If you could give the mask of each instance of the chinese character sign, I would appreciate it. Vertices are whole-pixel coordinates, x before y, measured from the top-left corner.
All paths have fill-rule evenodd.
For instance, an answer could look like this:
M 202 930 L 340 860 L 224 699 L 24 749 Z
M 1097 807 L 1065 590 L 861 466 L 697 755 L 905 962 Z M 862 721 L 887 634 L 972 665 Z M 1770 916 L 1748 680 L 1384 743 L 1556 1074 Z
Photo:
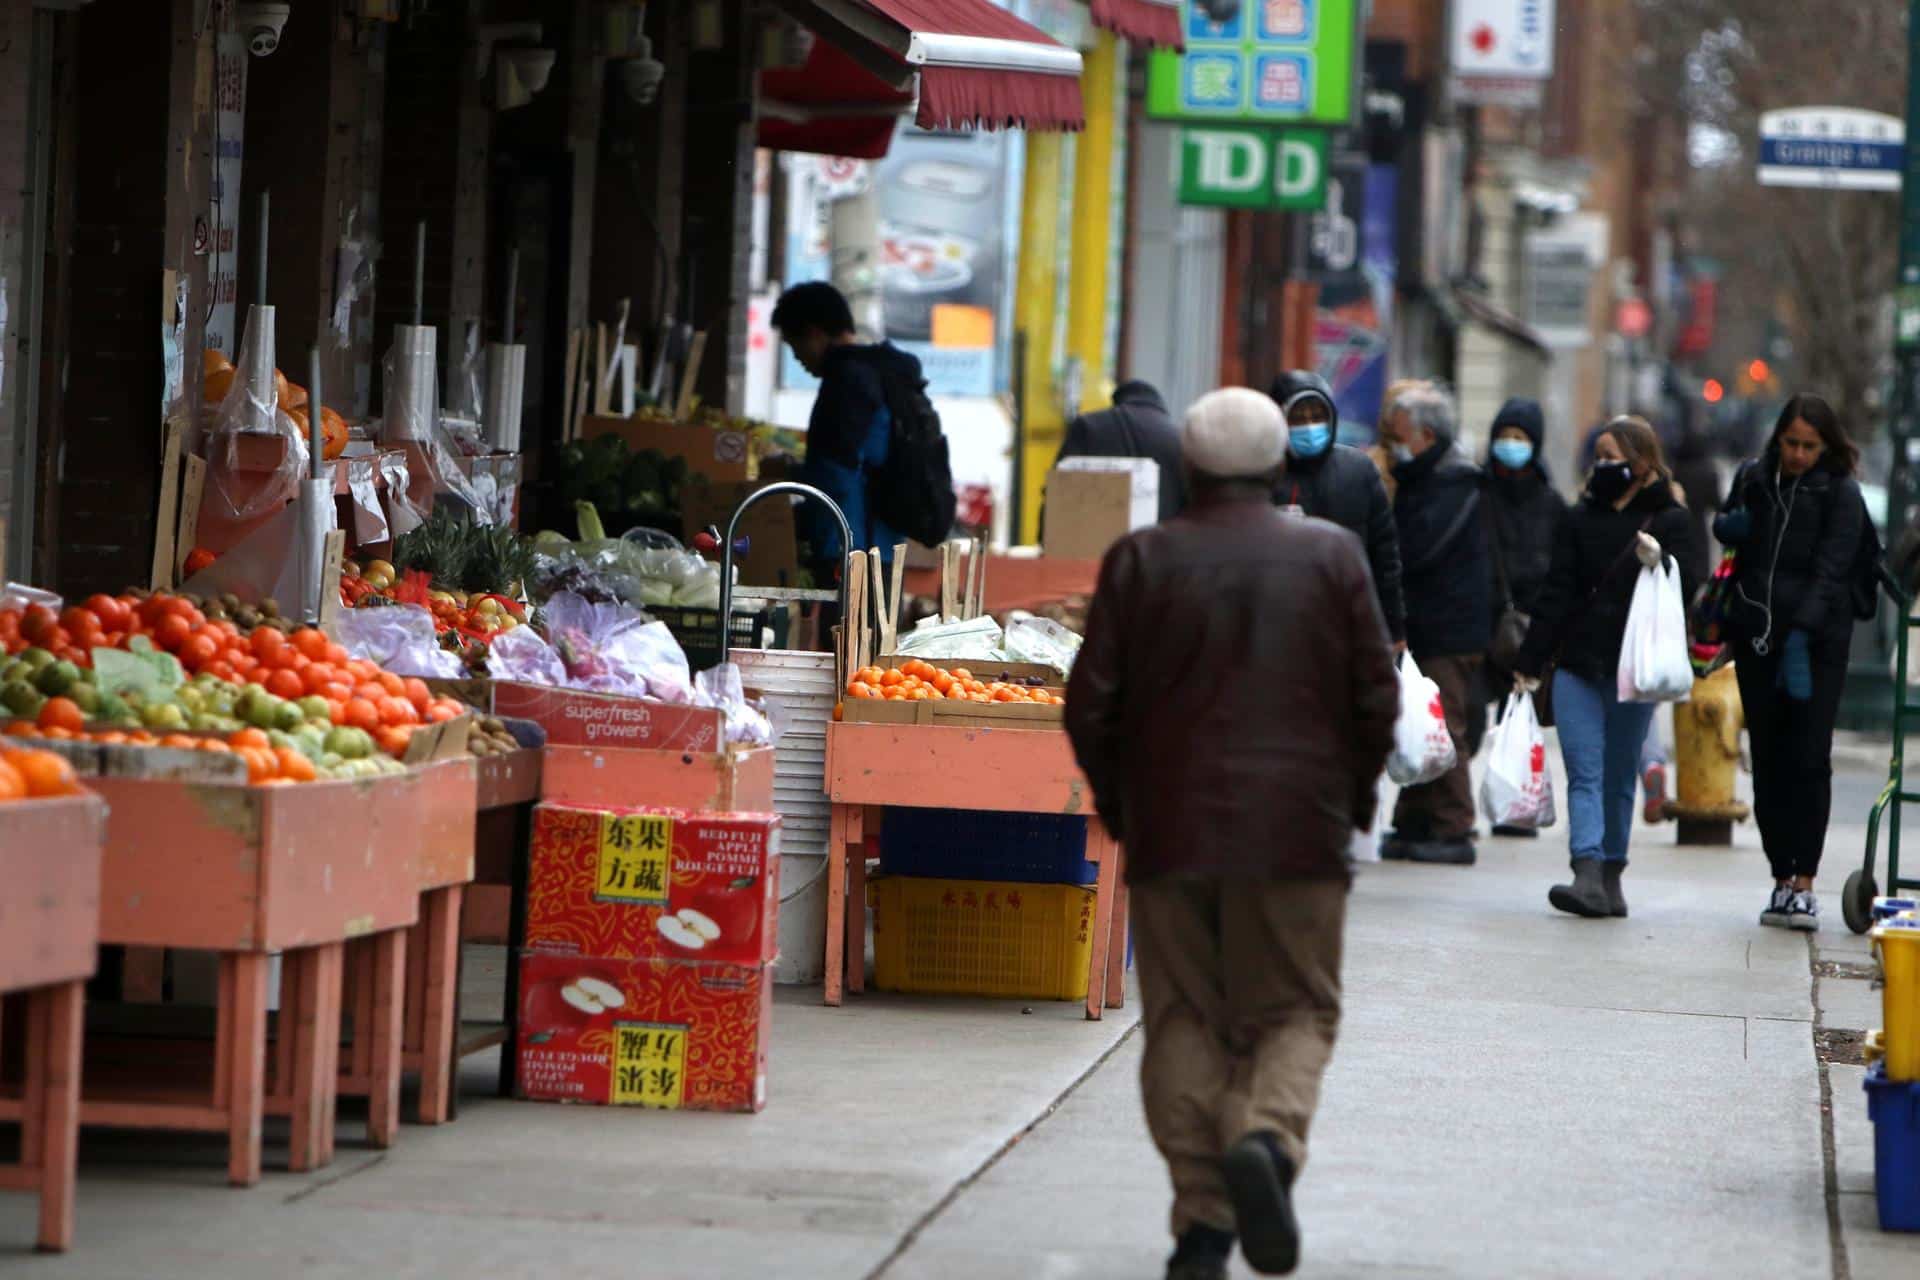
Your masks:
M 1161 119 L 1348 125 L 1354 119 L 1358 0 L 1248 0 L 1226 21 L 1215 21 L 1191 0 L 1184 0 L 1186 51 L 1154 51 L 1149 62 L 1148 111 Z
M 688 1028 L 681 1025 L 654 1023 L 616 1022 L 611 1101 L 614 1105 L 631 1105 L 678 1110 L 684 1098 Z
M 599 901 L 663 904 L 667 902 L 673 839 L 673 818 L 657 814 L 624 815 L 609 813 L 601 815 L 597 873 L 594 896 Z
M 224 32 L 217 37 L 215 60 L 215 157 L 209 239 L 209 310 L 205 340 L 207 348 L 238 355 L 239 337 L 236 327 L 238 236 L 241 202 L 241 179 L 248 44 L 245 34 Z

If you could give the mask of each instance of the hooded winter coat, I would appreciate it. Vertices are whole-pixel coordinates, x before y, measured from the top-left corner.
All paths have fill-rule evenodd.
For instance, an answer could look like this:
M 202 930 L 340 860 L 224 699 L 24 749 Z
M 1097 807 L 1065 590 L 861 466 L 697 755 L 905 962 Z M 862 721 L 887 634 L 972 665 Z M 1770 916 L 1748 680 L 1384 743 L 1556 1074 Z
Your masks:
M 1499 579 L 1503 569 L 1513 605 L 1531 615 L 1550 570 L 1555 535 L 1567 511 L 1567 503 L 1554 488 L 1539 456 L 1544 436 L 1544 419 L 1538 402 L 1517 397 L 1506 402 L 1493 420 L 1485 467 L 1488 510 L 1493 538 L 1493 612 L 1496 620 L 1507 604 Z M 1507 426 L 1522 429 L 1534 445 L 1534 459 L 1520 470 L 1510 470 L 1493 459 L 1490 440 Z
M 1795 480 L 1781 477 L 1777 452 L 1772 448 L 1735 476 L 1727 511 L 1744 510 L 1750 518 L 1745 537 L 1739 539 L 1734 592 L 1727 623 L 1735 638 L 1749 643 L 1764 636 L 1776 648 L 1793 629 L 1808 632 L 1816 659 L 1845 661 L 1855 620 L 1851 596 L 1854 560 L 1866 527 L 1867 515 L 1857 482 L 1848 473 L 1819 465 Z M 1734 544 L 1726 513 L 1715 523 L 1724 541 Z
M 1403 567 L 1408 646 L 1417 659 L 1485 654 L 1491 641 L 1493 621 L 1492 572 L 1487 522 L 1482 511 L 1482 472 L 1446 437 L 1440 437 L 1423 453 L 1394 467 L 1398 488 L 1393 511 L 1405 557 Z
M 1299 458 L 1290 452 L 1275 488 L 1276 505 L 1299 508 L 1306 514 L 1331 521 L 1357 534 L 1365 545 L 1377 595 L 1391 638 L 1397 643 L 1406 637 L 1406 610 L 1403 602 L 1401 548 L 1390 502 L 1378 470 L 1363 451 L 1333 442 L 1318 458 Z M 1315 372 L 1297 371 L 1276 378 L 1269 392 L 1285 413 L 1305 398 L 1316 398 L 1327 407 L 1330 431 L 1337 437 L 1340 415 L 1329 384 Z
M 923 378 L 919 359 L 884 341 L 873 345 L 849 344 L 831 348 L 825 358 L 820 387 L 809 421 L 807 455 L 799 477 L 821 489 L 841 507 L 859 547 L 877 547 L 888 563 L 898 539 L 892 529 L 871 511 L 870 487 L 888 455 L 892 422 L 882 378 L 884 373 L 917 385 Z M 843 553 L 838 525 L 819 503 L 806 503 L 796 509 L 796 520 L 817 564 L 839 565 Z

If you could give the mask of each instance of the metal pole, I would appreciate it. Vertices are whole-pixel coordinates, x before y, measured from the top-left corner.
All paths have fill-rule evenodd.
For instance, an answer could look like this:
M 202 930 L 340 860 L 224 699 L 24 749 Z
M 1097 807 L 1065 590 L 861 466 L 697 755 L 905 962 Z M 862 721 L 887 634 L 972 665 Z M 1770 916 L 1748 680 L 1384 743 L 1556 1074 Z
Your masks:
M 317 345 L 310 348 L 309 369 L 309 398 L 307 407 L 309 432 L 311 477 L 317 480 L 324 476 L 322 419 L 323 413 L 320 349 Z
M 270 191 L 263 190 L 259 198 L 258 215 L 256 272 L 256 305 L 266 306 L 267 294 Z
M 424 294 L 424 261 L 426 249 L 426 223 L 424 219 L 417 223 L 415 240 L 413 306 L 413 325 L 418 328 L 423 322 Z
M 1902 194 L 1899 273 L 1897 277 L 1895 341 L 1896 369 L 1892 412 L 1889 419 L 1890 466 L 1887 479 L 1888 497 L 1887 533 L 1890 541 L 1904 531 L 1914 503 L 1915 489 L 1910 449 L 1920 428 L 1915 416 L 1920 413 L 1920 144 L 1920 36 L 1920 0 L 1910 0 L 1908 30 L 1908 75 L 1906 117 L 1907 146 Z
M 503 304 L 503 325 L 500 341 L 504 344 L 512 344 L 515 340 L 515 319 L 517 283 L 520 251 L 516 248 L 510 251 L 506 276 L 506 286 Z

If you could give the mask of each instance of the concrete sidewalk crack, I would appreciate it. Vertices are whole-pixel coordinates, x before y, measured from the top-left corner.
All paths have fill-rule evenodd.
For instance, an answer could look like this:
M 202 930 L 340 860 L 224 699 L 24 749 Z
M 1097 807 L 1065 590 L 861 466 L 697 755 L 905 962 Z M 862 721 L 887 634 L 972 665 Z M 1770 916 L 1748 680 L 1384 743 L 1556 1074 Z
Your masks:
M 386 1160 L 386 1153 L 373 1156 L 360 1164 L 315 1181 L 283 1198 L 282 1204 L 293 1204 L 378 1166 Z
M 1841 1219 L 1833 1109 L 1833 1096 L 1829 1064 L 1821 1051 L 1818 1035 L 1824 1024 L 1824 1013 L 1821 1003 L 1821 975 L 1814 935 L 1808 933 L 1807 941 L 1811 1004 L 1813 1009 L 1813 1042 L 1811 1046 L 1815 1060 L 1819 1087 L 1821 1136 L 1825 1203 L 1833 1280 L 1851 1280 L 1851 1269 Z
M 932 1223 L 1041 1125 L 1053 1116 L 1072 1094 L 1104 1066 L 1141 1027 L 1141 1021 L 1137 1020 L 1030 1121 L 1011 1136 L 978 1167 L 951 1187 L 940 1199 L 911 1225 L 888 1254 L 865 1275 L 864 1280 L 878 1280 L 915 1245 L 920 1237 Z

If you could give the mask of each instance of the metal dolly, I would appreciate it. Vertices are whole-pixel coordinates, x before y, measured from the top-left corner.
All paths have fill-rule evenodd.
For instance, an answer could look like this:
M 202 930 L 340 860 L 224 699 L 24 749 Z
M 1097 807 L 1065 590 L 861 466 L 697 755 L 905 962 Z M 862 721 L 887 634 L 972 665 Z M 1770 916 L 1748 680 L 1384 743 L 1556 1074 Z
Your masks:
M 1907 677 L 1910 636 L 1920 625 L 1920 618 L 1913 617 L 1913 599 L 1883 566 L 1880 572 L 1883 589 L 1899 609 L 1895 627 L 1894 697 L 1891 756 L 1887 780 L 1868 817 L 1863 866 L 1847 876 L 1842 895 L 1842 914 L 1847 927 L 1856 934 L 1865 933 L 1872 925 L 1872 903 L 1882 893 L 1875 874 L 1875 858 L 1882 815 L 1887 815 L 1888 840 L 1886 858 L 1887 891 L 1893 895 L 1920 891 L 1920 879 L 1901 879 L 1899 868 L 1902 805 L 1920 802 L 1920 792 L 1906 789 L 1904 779 L 1904 747 L 1909 717 L 1920 714 L 1920 702 L 1909 702 Z

